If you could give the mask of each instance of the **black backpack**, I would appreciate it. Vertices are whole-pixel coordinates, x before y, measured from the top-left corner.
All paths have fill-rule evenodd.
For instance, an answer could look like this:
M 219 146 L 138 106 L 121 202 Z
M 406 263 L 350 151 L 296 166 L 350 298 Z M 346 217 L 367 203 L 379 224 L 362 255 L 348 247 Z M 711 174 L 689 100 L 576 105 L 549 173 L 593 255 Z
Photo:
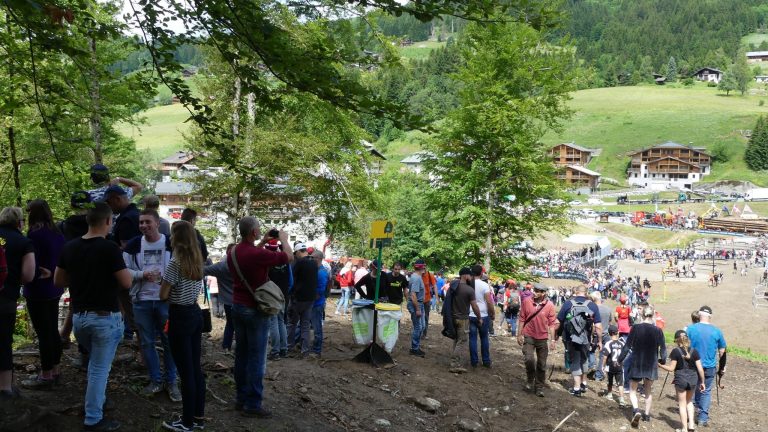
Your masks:
M 591 334 L 594 321 L 594 314 L 588 306 L 592 302 L 588 299 L 579 302 L 570 299 L 572 305 L 566 317 L 565 323 L 564 327 L 572 343 L 589 346 L 591 342 Z

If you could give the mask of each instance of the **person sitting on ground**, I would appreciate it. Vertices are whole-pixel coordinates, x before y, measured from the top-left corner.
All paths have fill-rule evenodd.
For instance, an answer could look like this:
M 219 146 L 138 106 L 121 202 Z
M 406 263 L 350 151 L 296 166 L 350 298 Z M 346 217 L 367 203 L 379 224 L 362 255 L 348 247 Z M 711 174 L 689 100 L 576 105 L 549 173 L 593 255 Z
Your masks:
M 669 364 L 659 365 L 662 369 L 674 373 L 673 383 L 677 394 L 679 413 L 682 427 L 675 432 L 683 432 L 695 430 L 694 417 L 694 407 L 693 402 L 694 394 L 697 389 L 701 391 L 705 391 L 705 377 L 699 353 L 691 346 L 687 334 L 683 329 L 675 332 L 675 342 L 677 347 L 672 350 L 669 357 Z

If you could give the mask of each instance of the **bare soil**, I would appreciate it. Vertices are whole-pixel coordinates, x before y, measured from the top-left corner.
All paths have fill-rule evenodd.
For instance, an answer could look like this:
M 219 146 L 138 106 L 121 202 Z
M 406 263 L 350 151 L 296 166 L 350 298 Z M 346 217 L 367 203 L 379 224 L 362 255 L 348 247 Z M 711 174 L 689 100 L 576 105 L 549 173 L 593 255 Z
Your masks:
M 544 399 L 523 391 L 524 373 L 521 350 L 510 336 L 498 336 L 491 339 L 492 369 L 471 369 L 461 376 L 448 372 L 449 340 L 439 335 L 439 315 L 431 313 L 430 338 L 423 342 L 427 357 L 422 359 L 408 354 L 411 322 L 405 315 L 393 355 L 395 366 L 380 369 L 351 360 L 363 348 L 352 345 L 351 322 L 333 314 L 334 301 L 328 301 L 323 359 L 315 360 L 291 358 L 269 363 L 265 385 L 265 406 L 274 411 L 274 419 L 260 420 L 242 417 L 233 409 L 234 391 L 232 375 L 233 357 L 219 349 L 222 321 L 215 319 L 213 336 L 204 340 L 204 361 L 208 387 L 206 431 L 458 431 L 457 420 L 477 421 L 483 431 L 552 431 L 561 420 L 576 410 L 558 431 L 628 431 L 630 410 L 597 396 L 606 384 L 592 383 L 586 397 L 576 398 L 569 395 L 570 377 L 563 372 L 562 347 L 550 355 L 550 364 L 556 365 Z M 667 300 L 663 302 L 659 267 L 625 262 L 620 266 L 628 274 L 647 273 L 653 283 L 653 297 L 667 321 L 667 330 L 687 324 L 689 313 L 705 302 L 714 309 L 713 322 L 723 329 L 728 343 L 768 354 L 765 340 L 768 309 L 753 311 L 750 297 L 756 269 L 746 278 L 726 273 L 726 282 L 718 288 L 708 288 L 705 282 L 667 282 Z M 80 431 L 86 375 L 68 365 L 77 354 L 74 346 L 65 352 L 63 384 L 50 391 L 24 391 L 25 399 L 13 402 L 0 402 L 0 431 Z M 713 395 L 711 430 L 768 431 L 764 408 L 768 402 L 768 365 L 731 356 L 718 406 Z M 146 381 L 146 375 L 134 360 L 116 363 L 111 373 L 108 395 L 118 407 L 107 416 L 120 420 L 125 431 L 160 431 L 160 423 L 182 407 L 169 401 L 164 393 L 148 399 L 137 394 Z M 654 384 L 652 422 L 639 425 L 642 431 L 668 431 L 680 426 L 672 386 L 668 381 L 660 399 L 661 381 Z M 415 406 L 414 399 L 425 395 L 442 403 L 436 413 L 429 413 Z M 25 368 L 38 362 L 36 356 L 17 356 L 17 379 L 27 374 Z M 391 426 L 377 426 L 376 419 L 386 419 Z M 135 352 L 129 347 L 121 347 L 118 355 Z

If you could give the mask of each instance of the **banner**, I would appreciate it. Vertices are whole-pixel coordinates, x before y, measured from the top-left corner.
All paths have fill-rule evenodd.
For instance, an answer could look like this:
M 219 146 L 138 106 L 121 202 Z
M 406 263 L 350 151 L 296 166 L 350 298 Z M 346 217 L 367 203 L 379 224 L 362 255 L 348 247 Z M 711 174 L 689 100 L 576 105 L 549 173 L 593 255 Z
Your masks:
M 550 278 L 557 279 L 564 279 L 577 280 L 586 283 L 588 280 L 586 276 L 582 273 L 570 272 L 551 272 Z

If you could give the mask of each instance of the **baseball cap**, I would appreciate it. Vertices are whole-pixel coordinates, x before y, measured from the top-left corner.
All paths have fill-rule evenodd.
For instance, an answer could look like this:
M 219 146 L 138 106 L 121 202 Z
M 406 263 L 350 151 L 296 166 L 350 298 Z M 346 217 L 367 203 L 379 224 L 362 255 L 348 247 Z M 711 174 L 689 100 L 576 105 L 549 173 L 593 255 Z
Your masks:
M 614 335 L 618 334 L 618 328 L 615 324 L 611 324 L 610 326 L 609 324 L 608 331 L 609 335 Z
M 686 331 L 681 329 L 679 330 L 677 330 L 674 335 L 674 339 L 678 339 L 681 335 L 687 335 Z
M 265 248 L 272 250 L 278 250 L 279 248 L 278 240 L 276 239 L 270 239 L 265 246 Z
M 295 244 L 294 242 L 294 250 L 297 251 L 303 251 L 307 250 L 307 247 L 305 243 L 300 242 L 296 242 Z
M 83 209 L 88 207 L 88 205 L 92 202 L 90 194 L 84 190 L 80 190 L 74 192 L 71 197 L 71 207 L 76 208 Z
M 459 270 L 459 276 L 468 275 L 472 275 L 472 272 L 470 268 L 468 267 L 464 267 Z
M 121 186 L 115 185 L 111 185 L 105 190 L 104 195 L 105 198 L 112 194 L 119 195 L 117 196 L 127 195 L 127 192 Z
M 101 164 L 95 164 L 91 166 L 91 172 L 94 173 L 107 173 L 110 171 L 109 170 L 105 165 Z
M 704 305 L 699 310 L 699 314 L 704 313 L 710 315 L 713 313 L 711 307 Z
M 548 289 L 549 288 L 540 283 L 534 283 L 533 285 L 533 289 L 539 291 L 547 291 Z

